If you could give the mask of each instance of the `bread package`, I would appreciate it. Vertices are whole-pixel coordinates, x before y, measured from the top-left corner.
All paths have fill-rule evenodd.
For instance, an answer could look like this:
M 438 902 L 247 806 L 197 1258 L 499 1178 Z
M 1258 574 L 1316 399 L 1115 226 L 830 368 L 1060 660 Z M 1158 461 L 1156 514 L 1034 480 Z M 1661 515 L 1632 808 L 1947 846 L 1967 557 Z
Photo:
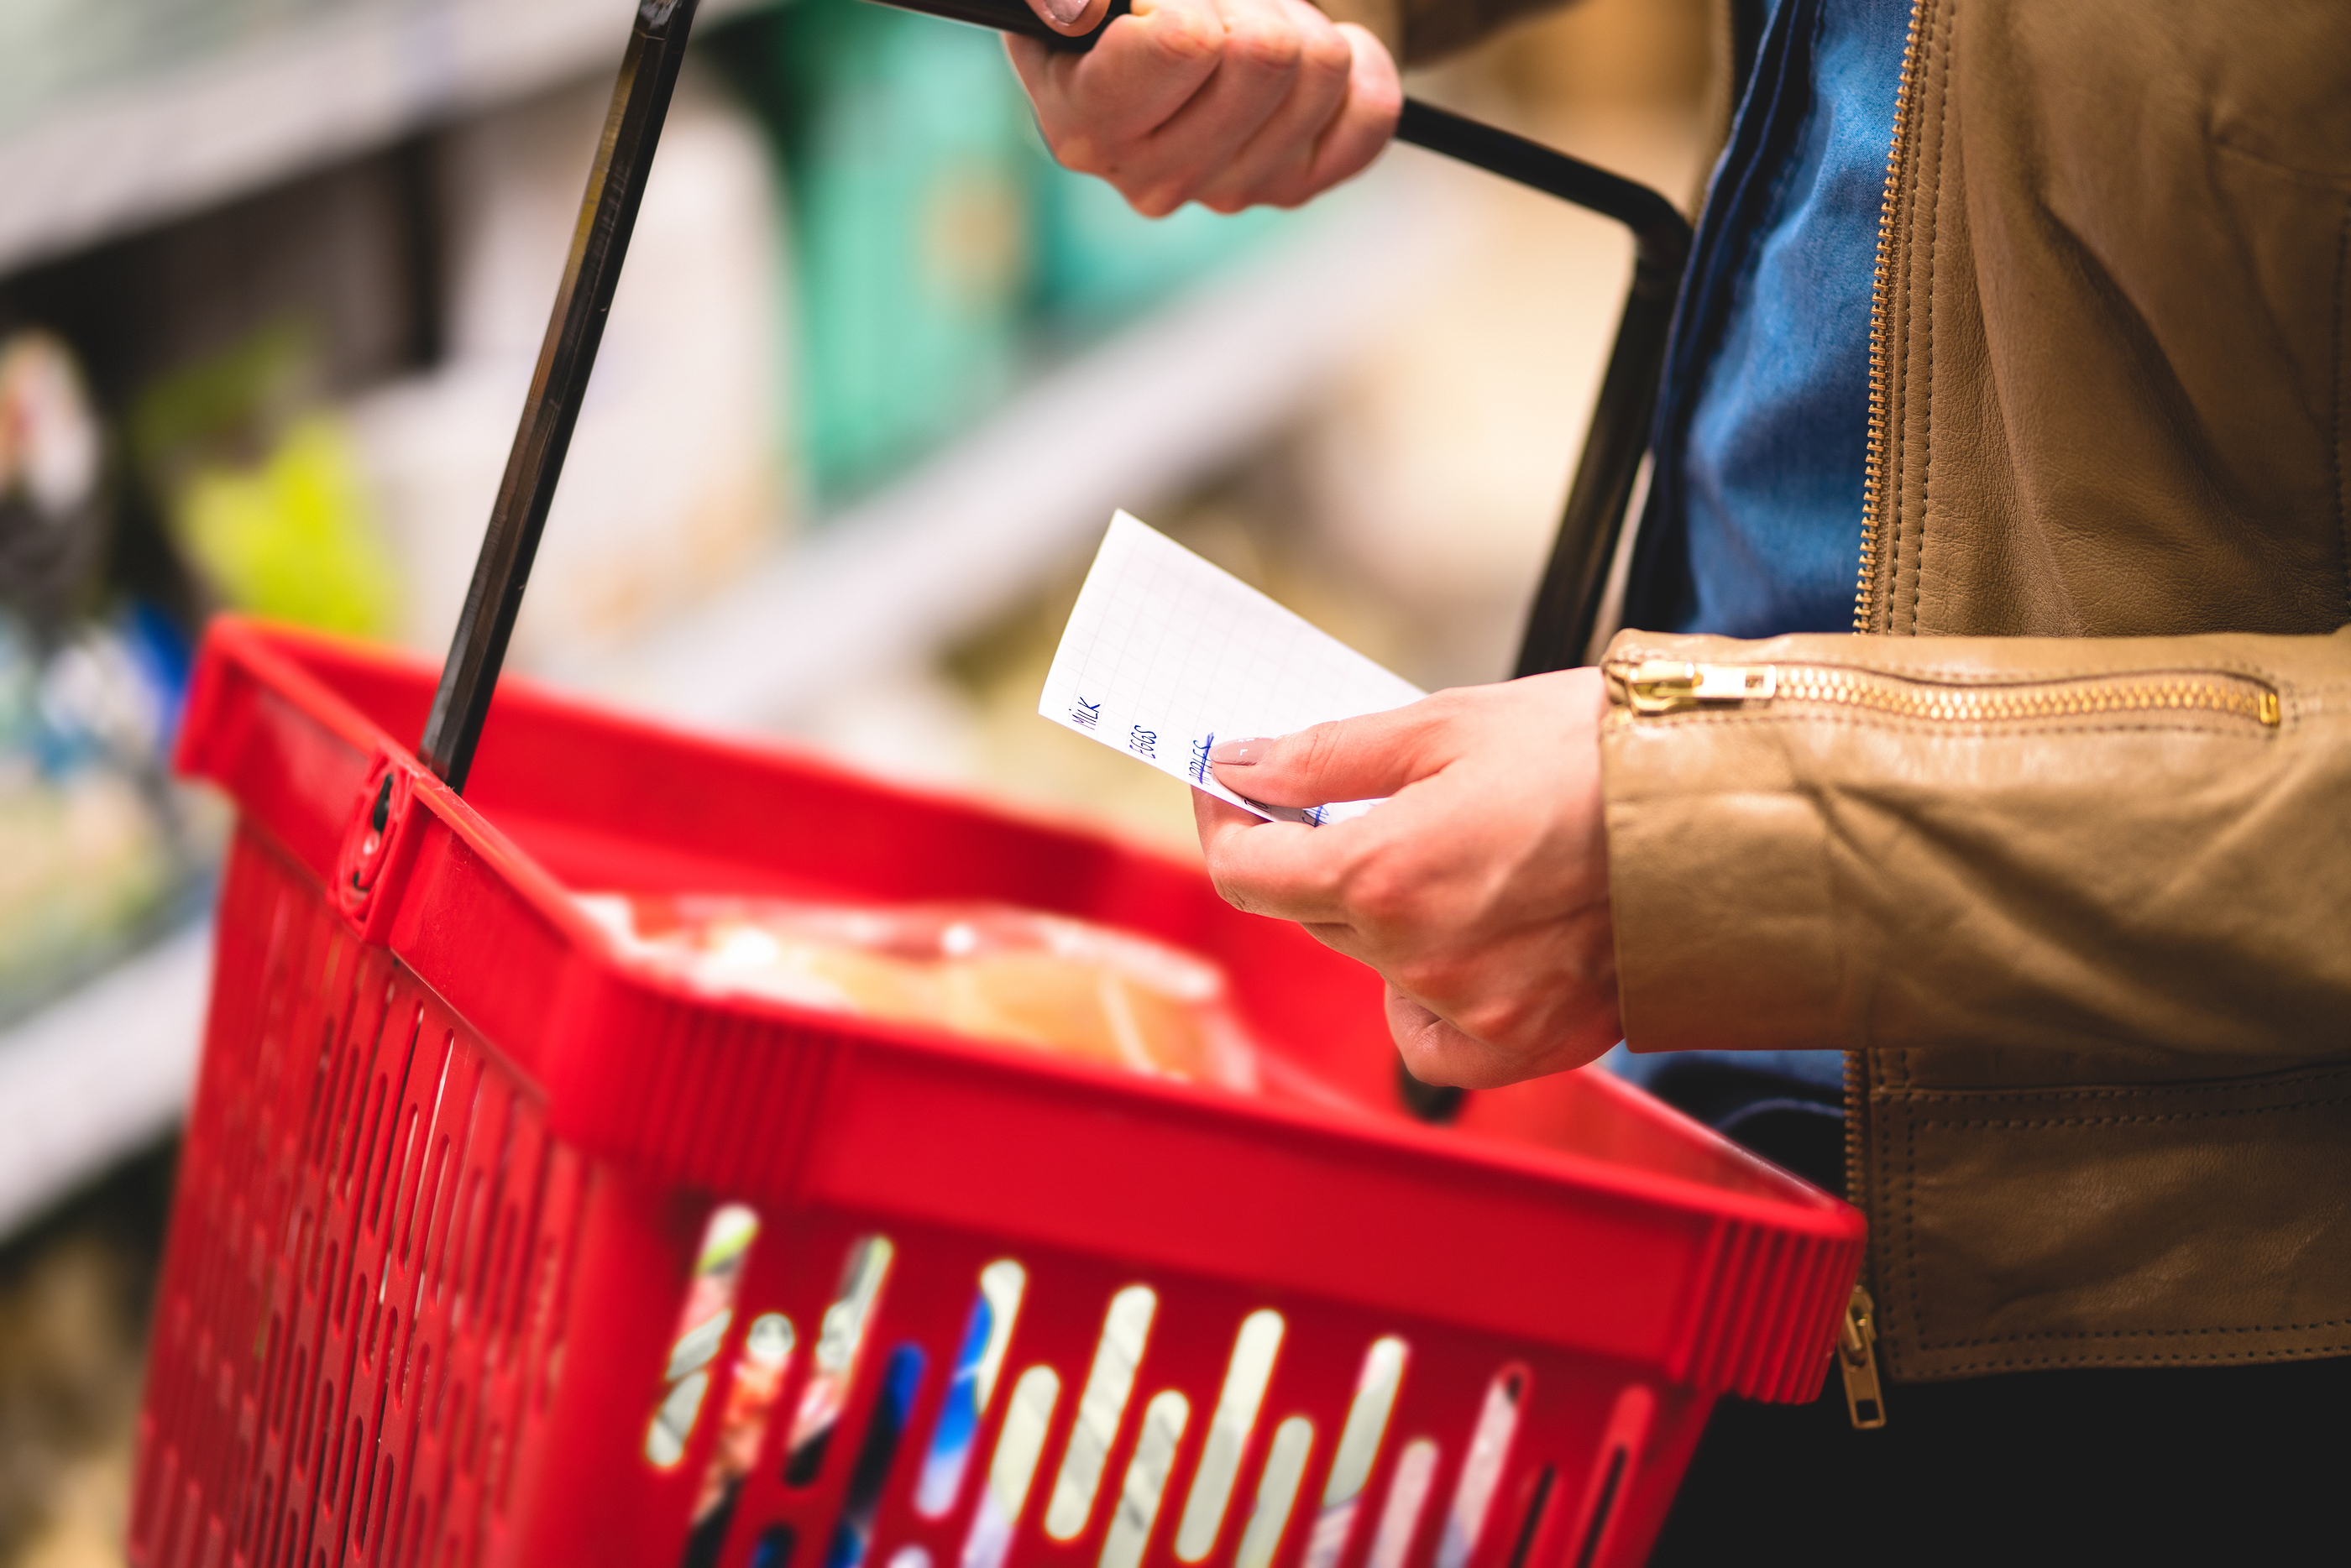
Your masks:
M 755 995 L 884 1021 L 925 1024 L 966 1036 L 1114 1064 L 1138 1072 L 1251 1090 L 1258 1086 L 1257 1054 L 1231 1004 L 1227 978 L 1218 964 L 1136 933 L 1064 916 L 990 903 L 853 904 L 708 895 L 592 894 L 578 902 L 627 955 L 715 992 Z

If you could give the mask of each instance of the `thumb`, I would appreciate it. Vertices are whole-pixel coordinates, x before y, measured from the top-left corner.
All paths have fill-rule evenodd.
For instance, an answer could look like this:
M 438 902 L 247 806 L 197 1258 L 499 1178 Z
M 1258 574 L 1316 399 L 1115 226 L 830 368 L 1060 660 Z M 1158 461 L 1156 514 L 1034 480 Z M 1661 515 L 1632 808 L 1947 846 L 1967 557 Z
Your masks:
M 1072 36 L 1084 35 L 1099 24 L 1111 0 L 1027 0 L 1029 8 L 1055 32 Z
M 1301 807 L 1385 796 L 1436 771 L 1444 762 L 1430 744 L 1437 728 L 1426 701 L 1397 710 L 1319 724 L 1286 736 L 1221 741 L 1209 753 L 1217 781 L 1238 794 L 1267 805 Z

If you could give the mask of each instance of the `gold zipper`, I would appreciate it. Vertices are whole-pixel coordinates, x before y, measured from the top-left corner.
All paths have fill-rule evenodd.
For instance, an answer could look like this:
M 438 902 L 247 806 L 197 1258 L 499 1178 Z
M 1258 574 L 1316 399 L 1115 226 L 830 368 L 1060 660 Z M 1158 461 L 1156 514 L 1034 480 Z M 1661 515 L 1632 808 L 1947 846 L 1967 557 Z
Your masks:
M 1865 1189 L 1864 1120 L 1869 1102 L 1868 1062 L 1865 1051 L 1856 1048 L 1844 1051 L 1843 1073 L 1844 1176 L 1846 1199 L 1866 1217 L 1869 1211 Z M 1866 1309 L 1874 1337 L 1874 1307 L 1857 1282 L 1856 1297 Z M 1851 1374 L 1846 1375 L 1849 1402 L 1854 1389 Z M 1883 1405 L 1879 1412 L 1882 1424 Z
M 1873 274 L 1869 345 L 1869 398 L 1862 535 L 1853 629 L 1863 634 L 1873 630 L 1880 543 L 1891 524 L 1892 498 L 1886 486 L 1889 447 L 1887 369 L 1890 327 L 1888 265 L 1903 167 L 1909 141 L 1907 122 L 1912 107 L 1914 73 L 1924 0 L 1913 0 L 1907 23 L 1881 202 Z
M 1874 1301 L 1865 1286 L 1856 1282 L 1839 1328 L 1835 1352 L 1854 1428 L 1869 1430 L 1886 1425 L 1886 1412 L 1875 1356 L 1876 1331 Z
M 1763 664 L 1735 665 L 1653 659 L 1613 660 L 1603 669 L 1635 720 L 1793 702 L 1866 711 L 1919 722 L 1976 725 L 2113 714 L 2210 713 L 2274 730 L 2282 722 L 2282 701 L 2277 689 L 2254 678 L 2221 671 L 2152 671 L 2021 682 L 1967 684 L 1831 665 Z M 1836 1354 L 1854 1426 L 1868 1429 L 1885 1425 L 1886 1409 L 1875 1358 L 1875 1304 L 1865 1285 L 1857 1282 L 1840 1329 Z M 1865 1052 L 1848 1050 L 1844 1068 L 1846 1185 L 1848 1199 L 1868 1213 L 1864 1159 L 1869 1064 Z
M 1982 724 L 2106 715 L 2175 711 L 2220 714 L 2275 729 L 2283 715 L 2277 690 L 2253 678 L 2217 671 L 2142 672 L 2006 683 L 1967 684 L 1830 665 L 1729 665 L 1649 659 L 1613 662 L 1607 672 L 1623 685 L 1632 713 L 1650 718 L 1728 704 L 1802 702 L 1857 709 L 1925 722 Z
M 1883 187 L 1873 268 L 1869 347 L 1869 382 L 1863 518 L 1852 630 L 1865 635 L 1874 629 L 1881 540 L 1891 531 L 1893 498 L 1886 485 L 1890 443 L 1888 389 L 1890 253 L 1907 146 L 1920 26 L 1927 0 L 1912 0 L 1907 25 Z M 1841 1329 L 1838 1354 L 1852 1422 L 1860 1428 L 1884 1427 L 1886 1416 L 1875 1366 L 1875 1305 L 1864 1283 L 1857 1282 Z M 1870 1211 L 1864 1158 L 1868 1103 L 1867 1060 L 1864 1050 L 1853 1049 L 1844 1053 L 1844 1144 L 1846 1198 L 1866 1216 Z

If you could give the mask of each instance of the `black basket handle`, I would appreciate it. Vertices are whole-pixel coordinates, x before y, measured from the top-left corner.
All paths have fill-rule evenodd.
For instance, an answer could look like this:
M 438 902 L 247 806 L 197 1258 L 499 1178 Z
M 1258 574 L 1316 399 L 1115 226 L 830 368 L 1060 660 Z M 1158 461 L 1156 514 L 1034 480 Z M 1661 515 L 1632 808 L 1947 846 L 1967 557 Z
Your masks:
M 1614 219 L 1632 231 L 1636 249 L 1635 273 L 1553 547 L 1533 600 L 1514 674 L 1523 677 L 1580 663 L 1599 621 L 1607 573 L 1621 536 L 1634 480 L 1647 445 L 1673 306 L 1693 240 L 1690 225 L 1670 200 L 1653 189 L 1511 133 L 1407 98 L 1395 137 Z M 1130 11 L 1132 0 L 1113 0 L 1102 22 L 1082 36 L 1055 33 L 1021 0 L 879 0 L 884 4 L 1039 39 L 1058 51 L 1089 51 L 1109 26 Z
M 418 749 L 419 759 L 455 791 L 463 791 L 588 384 L 696 8 L 697 0 L 641 0 L 584 197 L 580 215 L 527 400 L 455 637 Z
M 418 750 L 420 760 L 454 790 L 463 792 L 580 410 L 696 9 L 696 0 L 641 0 L 543 346 L 470 587 Z M 1580 659 L 1597 621 L 1605 575 L 1622 530 L 1628 496 L 1646 441 L 1674 297 L 1689 248 L 1690 228 L 1667 199 L 1644 186 L 1512 134 L 1407 99 L 1395 136 L 1616 219 L 1633 230 L 1637 246 L 1634 278 L 1559 534 L 1531 612 L 1517 674 L 1564 668 Z M 1115 0 L 1102 25 L 1080 39 L 1051 32 L 1021 0 L 883 0 L 913 10 L 1039 38 L 1060 49 L 1086 49 L 1130 5 Z

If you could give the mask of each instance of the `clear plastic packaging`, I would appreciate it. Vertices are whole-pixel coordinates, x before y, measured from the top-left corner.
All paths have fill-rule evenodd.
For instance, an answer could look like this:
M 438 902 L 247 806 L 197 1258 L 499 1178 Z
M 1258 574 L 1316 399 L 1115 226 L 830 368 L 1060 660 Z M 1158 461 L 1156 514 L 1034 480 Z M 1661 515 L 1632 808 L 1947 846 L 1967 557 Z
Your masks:
M 1259 1087 L 1259 1054 L 1233 1008 L 1223 969 L 1201 956 L 1116 928 L 1007 905 L 983 903 L 852 904 L 716 896 L 590 894 L 578 901 L 626 954 L 718 994 L 750 994 L 876 1019 L 925 1024 L 972 1038 L 1102 1062 L 1142 1073 L 1254 1091 Z

